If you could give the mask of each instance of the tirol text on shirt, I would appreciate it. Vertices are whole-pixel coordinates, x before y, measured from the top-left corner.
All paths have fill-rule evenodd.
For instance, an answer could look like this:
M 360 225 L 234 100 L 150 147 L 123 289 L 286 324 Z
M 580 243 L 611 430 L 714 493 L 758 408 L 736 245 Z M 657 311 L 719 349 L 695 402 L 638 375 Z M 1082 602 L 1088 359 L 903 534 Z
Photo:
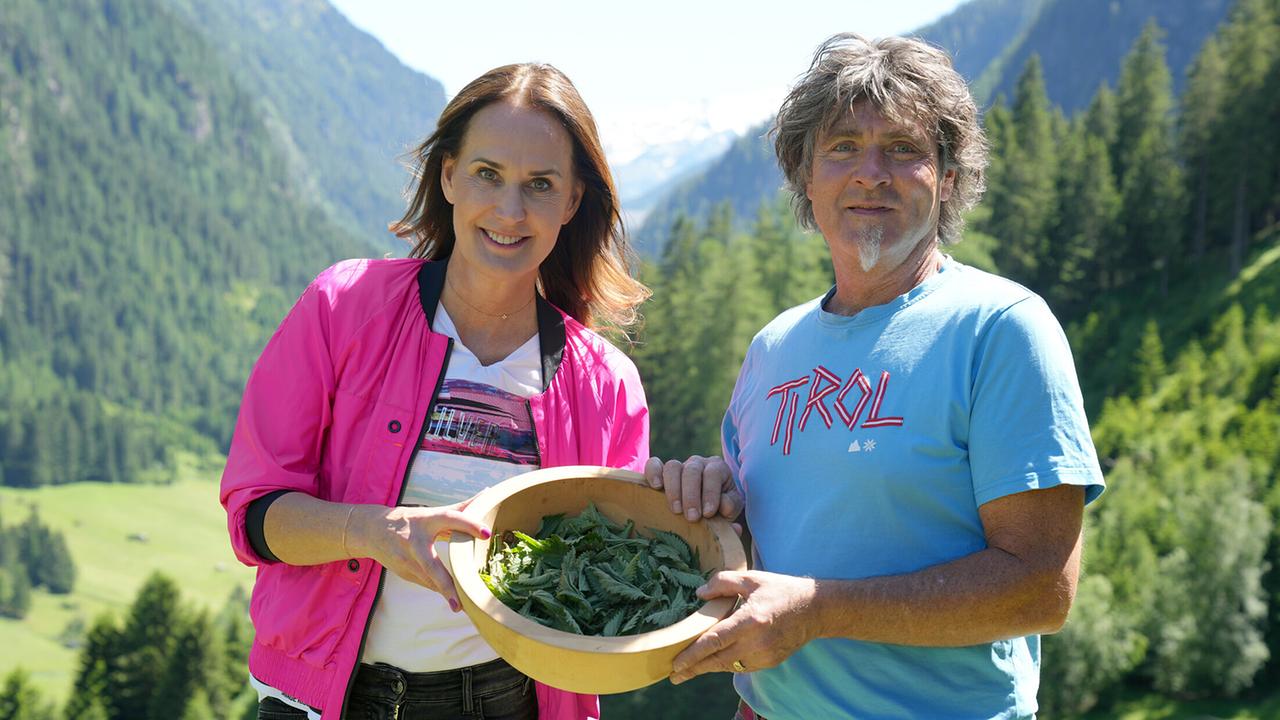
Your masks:
M 780 401 L 770 441 L 771 446 L 776 444 L 781 433 L 783 437 L 782 453 L 790 455 L 794 430 L 804 432 L 814 411 L 828 430 L 835 422 L 827 401 L 848 429 L 863 428 L 898 427 L 903 425 L 903 417 L 880 416 L 891 374 L 886 370 L 881 372 L 878 384 L 873 393 L 869 379 L 860 368 L 855 368 L 846 380 L 820 364 L 813 371 L 813 376 L 806 375 L 777 385 L 768 391 L 766 399 L 779 395 Z M 850 408 L 845 399 L 855 387 L 860 391 L 855 404 Z M 799 406 L 801 390 L 808 385 L 807 397 L 802 408 Z M 856 442 L 850 446 L 850 452 L 855 452 L 864 447 Z M 867 414 L 866 420 L 861 419 L 865 410 Z M 827 399 L 832 393 L 836 393 L 835 398 Z M 867 441 L 873 448 L 875 441 Z

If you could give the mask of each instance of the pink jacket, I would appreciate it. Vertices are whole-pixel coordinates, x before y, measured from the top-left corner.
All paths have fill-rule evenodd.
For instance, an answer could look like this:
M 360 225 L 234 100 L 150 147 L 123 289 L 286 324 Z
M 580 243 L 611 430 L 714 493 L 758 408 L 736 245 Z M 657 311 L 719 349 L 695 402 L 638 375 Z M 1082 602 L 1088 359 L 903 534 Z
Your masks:
M 245 527 L 251 501 L 278 490 L 300 491 L 332 501 L 397 505 L 453 341 L 429 329 L 443 283 L 445 264 L 412 259 L 345 261 L 327 269 L 307 288 L 268 343 L 249 377 L 220 488 L 236 557 L 258 570 L 250 608 L 256 634 L 248 665 L 254 677 L 313 707 L 324 708 L 323 718 L 340 718 L 384 569 L 369 559 L 355 559 L 312 567 L 296 567 L 269 560 L 253 550 Z M 648 414 L 640 381 L 632 361 L 591 331 L 539 297 L 538 317 L 545 390 L 530 400 L 542 467 L 593 464 L 641 470 L 648 455 Z M 537 685 L 542 719 L 573 720 L 599 716 L 598 699 Z

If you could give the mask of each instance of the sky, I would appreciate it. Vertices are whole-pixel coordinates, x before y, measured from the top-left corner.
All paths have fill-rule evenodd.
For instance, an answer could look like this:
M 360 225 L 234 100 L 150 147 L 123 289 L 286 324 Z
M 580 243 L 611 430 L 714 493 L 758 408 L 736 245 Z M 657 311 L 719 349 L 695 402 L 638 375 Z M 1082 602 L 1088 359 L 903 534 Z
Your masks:
M 549 61 L 569 76 L 593 112 L 612 162 L 625 163 L 647 146 L 731 130 L 739 134 L 773 114 L 793 80 L 806 69 L 816 46 L 834 32 L 851 31 L 872 37 L 911 32 L 947 14 L 963 0 L 775 0 L 766 4 L 743 0 L 647 0 L 625 3 L 602 0 L 545 0 L 539 3 L 498 0 L 435 2 L 400 0 L 330 0 L 357 27 L 373 35 L 404 64 L 440 80 L 450 98 L 468 82 L 491 68 L 512 62 Z

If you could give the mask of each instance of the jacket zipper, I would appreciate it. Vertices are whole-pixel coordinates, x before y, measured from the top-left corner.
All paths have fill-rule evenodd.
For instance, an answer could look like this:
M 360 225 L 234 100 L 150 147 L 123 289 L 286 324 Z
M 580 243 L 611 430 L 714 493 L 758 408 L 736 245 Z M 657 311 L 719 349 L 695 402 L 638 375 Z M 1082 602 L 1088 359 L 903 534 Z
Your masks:
M 429 401 L 426 412 L 417 440 L 413 446 L 412 454 L 406 468 L 396 502 L 396 506 L 400 505 L 407 490 L 409 477 L 419 448 L 430 424 L 431 414 L 446 377 L 454 339 L 446 337 L 446 353 L 440 369 L 436 384 Z M 365 647 L 370 626 L 370 619 L 385 585 L 386 568 L 382 567 L 380 571 L 377 589 L 369 616 L 366 616 L 356 659 L 356 663 L 351 672 L 338 717 L 343 717 L 356 679 L 359 661 Z M 397 704 L 395 718 L 399 717 L 399 708 Z
M 524 406 L 529 419 L 530 427 L 534 435 L 534 449 L 537 455 L 537 468 L 543 468 L 543 456 L 542 449 L 540 444 L 541 438 L 538 431 L 538 428 L 533 415 L 531 403 L 529 399 L 524 399 Z

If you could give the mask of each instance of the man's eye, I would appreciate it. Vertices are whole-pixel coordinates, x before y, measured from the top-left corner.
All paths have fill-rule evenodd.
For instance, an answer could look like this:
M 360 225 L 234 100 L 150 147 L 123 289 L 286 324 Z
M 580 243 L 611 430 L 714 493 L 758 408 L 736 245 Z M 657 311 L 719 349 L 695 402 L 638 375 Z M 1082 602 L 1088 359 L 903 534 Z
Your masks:
M 832 148 L 832 152 L 850 152 L 854 150 L 854 145 L 849 142 L 840 142 L 835 144 Z
M 907 143 L 896 143 L 891 146 L 891 152 L 898 154 L 914 154 L 919 152 L 914 145 Z

